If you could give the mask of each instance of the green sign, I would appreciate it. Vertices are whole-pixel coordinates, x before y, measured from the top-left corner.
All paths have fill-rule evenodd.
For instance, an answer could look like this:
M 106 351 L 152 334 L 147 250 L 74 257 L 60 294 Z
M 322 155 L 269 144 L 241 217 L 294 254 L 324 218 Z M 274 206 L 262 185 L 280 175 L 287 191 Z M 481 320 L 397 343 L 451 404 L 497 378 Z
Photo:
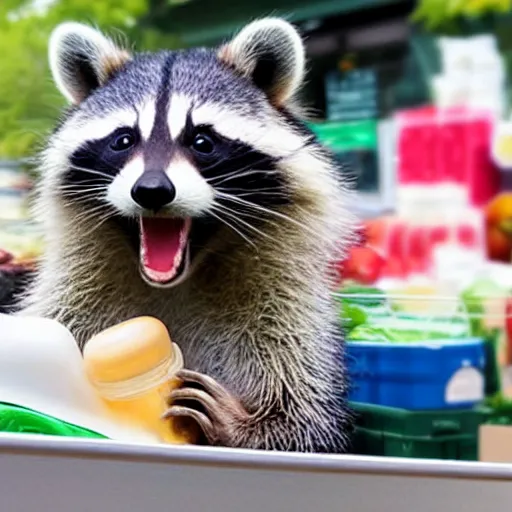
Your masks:
M 309 126 L 315 133 L 321 142 L 336 152 L 341 152 L 366 149 L 369 150 L 377 150 L 378 145 L 377 126 L 377 121 L 373 120 L 365 120 L 361 121 L 314 123 Z
M 362 120 L 347 122 L 329 122 L 310 125 L 311 129 L 315 132 L 320 142 L 330 149 L 334 154 L 335 158 L 338 163 L 340 172 L 347 176 L 351 182 L 355 184 L 356 190 L 367 193 L 377 193 L 380 189 L 380 181 L 378 157 L 378 149 L 377 120 Z

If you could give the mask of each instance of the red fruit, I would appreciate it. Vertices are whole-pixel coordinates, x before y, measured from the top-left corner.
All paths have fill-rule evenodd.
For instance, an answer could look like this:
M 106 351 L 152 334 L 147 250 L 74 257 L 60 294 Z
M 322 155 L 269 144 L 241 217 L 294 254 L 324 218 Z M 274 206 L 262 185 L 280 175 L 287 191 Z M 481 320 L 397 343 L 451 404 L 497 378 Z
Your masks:
M 429 265 L 428 259 L 424 258 L 411 258 L 408 262 L 408 269 L 409 273 L 414 274 L 424 274 L 428 271 Z
M 0 248 L 0 264 L 3 264 L 8 263 L 13 260 L 14 256 L 10 253 L 4 250 L 1 250 Z
M 367 244 L 373 247 L 384 248 L 386 240 L 388 230 L 388 226 L 389 222 L 386 218 L 376 218 L 376 219 L 365 220 L 364 228 L 365 240 Z
M 374 283 L 380 276 L 385 262 L 384 258 L 375 251 L 367 247 L 354 247 L 349 252 L 348 258 L 342 264 L 342 275 L 344 279 L 349 279 L 354 280 L 360 283 L 369 285 Z
M 507 343 L 507 354 L 508 364 L 512 364 L 512 297 L 509 297 L 506 302 L 505 313 L 505 327 Z
M 499 261 L 509 263 L 512 258 L 512 245 L 510 236 L 502 231 L 499 226 L 488 226 L 486 234 L 487 252 L 488 258 L 494 261 Z
M 17 274 L 22 273 L 26 271 L 26 267 L 24 265 L 15 263 L 6 263 L 4 264 L 0 264 L 0 272 L 4 273 L 5 274 Z
M 430 235 L 430 244 L 434 246 L 440 244 L 446 243 L 449 239 L 450 234 L 448 226 L 436 226 L 431 230 Z
M 407 270 L 405 265 L 401 259 L 394 257 L 390 257 L 385 264 L 382 270 L 382 275 L 391 278 L 404 278 L 407 274 Z
M 429 232 L 427 228 L 419 226 L 410 228 L 407 241 L 406 240 L 407 257 L 413 259 L 424 259 L 427 257 L 430 250 L 429 237 Z
M 465 247 L 470 248 L 475 248 L 478 244 L 478 235 L 475 228 L 470 225 L 463 225 L 458 226 L 457 233 L 457 238 L 459 243 Z
M 497 225 L 511 220 L 512 218 L 512 192 L 504 192 L 494 197 L 485 207 L 485 214 L 487 225 Z
M 490 259 L 494 260 L 510 262 L 512 249 L 512 193 L 505 192 L 498 195 L 489 202 L 485 209 L 485 214 L 487 237 L 487 251 Z
M 403 259 L 407 256 L 406 252 L 407 246 L 407 241 L 409 234 L 409 230 L 408 226 L 404 223 L 400 222 L 395 222 L 390 228 L 388 234 L 388 251 L 391 256 Z

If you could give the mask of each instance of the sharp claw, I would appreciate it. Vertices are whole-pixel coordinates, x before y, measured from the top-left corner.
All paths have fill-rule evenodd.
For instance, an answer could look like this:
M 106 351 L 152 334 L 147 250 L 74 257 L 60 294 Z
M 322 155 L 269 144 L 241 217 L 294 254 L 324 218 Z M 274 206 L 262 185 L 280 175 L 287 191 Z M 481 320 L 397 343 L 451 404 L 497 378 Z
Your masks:
M 229 398 L 229 393 L 219 384 L 212 378 L 206 375 L 196 372 L 189 370 L 182 369 L 176 376 L 183 381 L 187 381 L 192 382 L 199 384 L 205 388 L 216 400 L 220 400 Z
M 213 440 L 214 428 L 212 423 L 208 417 L 204 414 L 193 409 L 186 407 L 176 406 L 172 406 L 163 416 L 164 419 L 168 419 L 172 417 L 190 417 L 194 419 L 198 424 L 210 442 L 214 441 Z
M 172 391 L 168 396 L 171 406 L 165 417 L 178 416 L 187 416 L 195 420 L 199 425 L 210 444 L 215 445 L 219 443 L 228 446 L 233 435 L 234 429 L 238 428 L 247 418 L 247 412 L 240 401 L 209 376 L 189 370 L 181 370 L 176 376 L 184 383 L 181 387 Z M 204 412 L 197 411 L 192 407 L 172 405 L 172 400 L 194 401 L 204 407 Z M 192 384 L 198 384 L 200 388 L 192 386 Z
M 220 407 L 216 400 L 204 391 L 192 388 L 182 388 L 180 389 L 174 390 L 170 393 L 169 398 L 171 400 L 193 400 L 198 402 L 203 406 L 213 422 L 221 420 Z

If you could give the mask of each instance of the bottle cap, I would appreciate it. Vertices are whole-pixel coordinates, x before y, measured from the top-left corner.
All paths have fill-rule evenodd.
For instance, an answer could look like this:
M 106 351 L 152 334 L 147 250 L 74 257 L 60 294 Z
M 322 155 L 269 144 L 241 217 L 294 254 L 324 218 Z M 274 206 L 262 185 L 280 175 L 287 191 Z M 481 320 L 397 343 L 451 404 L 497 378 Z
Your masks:
M 180 349 L 172 343 L 167 329 L 163 323 L 156 318 L 148 317 L 138 317 L 116 325 L 97 334 L 86 343 L 83 353 L 85 367 L 88 377 L 96 387 L 109 388 L 116 394 L 132 394 L 128 389 L 140 391 L 165 380 L 182 367 L 182 359 Z

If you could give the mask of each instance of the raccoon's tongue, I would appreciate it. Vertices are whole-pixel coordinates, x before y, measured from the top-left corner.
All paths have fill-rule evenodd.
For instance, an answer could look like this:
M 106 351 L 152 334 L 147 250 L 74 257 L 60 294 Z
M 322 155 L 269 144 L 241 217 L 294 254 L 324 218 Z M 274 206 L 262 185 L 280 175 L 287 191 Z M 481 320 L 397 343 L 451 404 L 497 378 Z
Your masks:
M 158 283 L 163 283 L 171 281 L 176 275 L 185 256 L 185 250 L 187 246 L 188 235 L 190 228 L 190 220 L 168 218 L 142 217 L 140 220 L 140 262 L 145 275 L 151 280 Z

